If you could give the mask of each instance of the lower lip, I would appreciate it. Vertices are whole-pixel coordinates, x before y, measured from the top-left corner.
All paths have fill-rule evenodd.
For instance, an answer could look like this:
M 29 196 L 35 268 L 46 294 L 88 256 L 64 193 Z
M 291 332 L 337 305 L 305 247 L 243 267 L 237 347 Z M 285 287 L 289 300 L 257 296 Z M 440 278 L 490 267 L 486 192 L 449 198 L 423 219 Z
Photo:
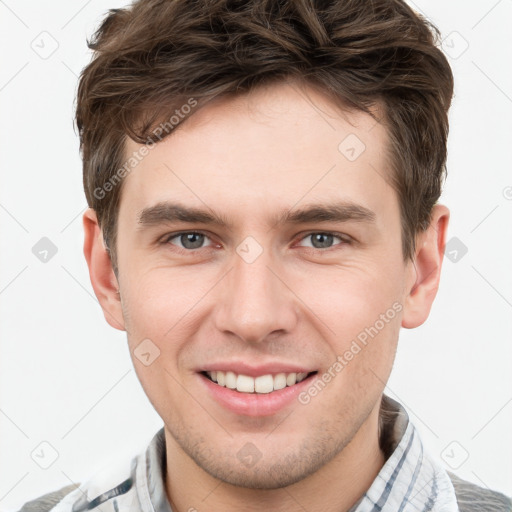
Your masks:
M 262 394 L 256 393 L 244 393 L 218 385 L 199 372 L 199 376 L 213 398 L 221 405 L 225 408 L 239 415 L 244 415 L 253 417 L 273 415 L 278 412 L 297 399 L 298 395 L 306 388 L 311 385 L 317 374 L 312 374 L 297 384 L 269 393 Z

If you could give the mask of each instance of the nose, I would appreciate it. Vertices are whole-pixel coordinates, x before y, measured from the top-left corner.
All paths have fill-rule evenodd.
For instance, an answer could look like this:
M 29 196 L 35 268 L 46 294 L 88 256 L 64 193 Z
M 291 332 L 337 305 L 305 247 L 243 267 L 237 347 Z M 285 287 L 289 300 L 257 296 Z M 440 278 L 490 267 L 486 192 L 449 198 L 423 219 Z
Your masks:
M 284 272 L 272 257 L 269 251 L 263 251 L 255 261 L 249 262 L 238 254 L 233 254 L 233 267 L 223 281 L 218 303 L 215 310 L 215 327 L 225 334 L 235 335 L 247 343 L 257 344 L 266 340 L 272 335 L 289 333 L 293 330 L 297 322 L 298 314 L 298 300 L 292 291 L 293 283 L 288 283 Z

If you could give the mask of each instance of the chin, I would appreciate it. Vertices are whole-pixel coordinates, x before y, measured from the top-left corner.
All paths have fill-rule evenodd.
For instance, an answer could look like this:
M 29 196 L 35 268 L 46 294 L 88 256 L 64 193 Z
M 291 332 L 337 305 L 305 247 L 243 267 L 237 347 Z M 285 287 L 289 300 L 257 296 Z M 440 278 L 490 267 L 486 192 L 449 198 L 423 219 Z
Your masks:
M 196 444 L 192 450 L 186 450 L 189 456 L 196 464 L 213 477 L 225 483 L 241 488 L 267 490 L 278 489 L 292 485 L 306 478 L 317 471 L 329 462 L 339 451 L 339 445 L 333 446 L 333 440 L 317 438 L 315 442 L 311 440 L 302 442 L 295 445 L 289 441 L 281 443 L 281 447 L 285 450 L 280 452 L 272 447 L 268 447 L 260 452 L 252 443 L 247 443 L 239 450 L 231 452 L 232 445 L 219 453 L 204 451 Z
M 258 468 L 229 469 L 225 466 L 211 468 L 203 467 L 211 476 L 227 484 L 242 488 L 250 489 L 267 490 L 280 489 L 294 484 L 302 480 L 319 468 L 307 468 L 303 466 L 297 466 L 295 462 L 291 463 L 289 462 L 282 464 L 278 462 L 267 464 L 258 463 Z

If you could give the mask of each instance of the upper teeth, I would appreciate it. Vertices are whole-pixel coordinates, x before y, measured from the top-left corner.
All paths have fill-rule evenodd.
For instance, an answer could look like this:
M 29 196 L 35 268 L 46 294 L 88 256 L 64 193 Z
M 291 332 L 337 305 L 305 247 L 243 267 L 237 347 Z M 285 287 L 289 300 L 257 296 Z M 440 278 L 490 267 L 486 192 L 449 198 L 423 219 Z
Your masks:
M 212 380 L 220 385 L 231 389 L 235 389 L 240 392 L 251 393 L 269 393 L 275 390 L 283 389 L 287 386 L 291 386 L 303 380 L 309 373 L 279 373 L 275 375 L 268 374 L 259 376 L 255 378 L 245 375 L 239 374 L 229 371 L 208 371 L 207 374 Z

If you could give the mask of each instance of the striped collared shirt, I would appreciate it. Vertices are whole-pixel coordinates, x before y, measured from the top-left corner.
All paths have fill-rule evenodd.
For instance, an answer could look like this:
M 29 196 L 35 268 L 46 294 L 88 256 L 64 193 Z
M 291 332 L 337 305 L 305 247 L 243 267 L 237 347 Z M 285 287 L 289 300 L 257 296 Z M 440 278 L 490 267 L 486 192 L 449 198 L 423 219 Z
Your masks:
M 400 403 L 383 394 L 380 421 L 380 446 L 387 460 L 370 487 L 351 508 L 348 512 L 445 512 L 458 511 L 463 512 L 512 511 L 512 500 L 500 493 L 486 489 L 465 481 L 448 472 L 425 451 L 418 432 Z M 19 512 L 82 512 L 92 510 L 100 512 L 172 512 L 165 489 L 166 448 L 163 428 L 155 434 L 146 450 L 137 455 L 107 466 L 83 484 L 66 487 L 25 504 Z M 198 503 L 190 507 L 186 512 L 202 512 L 207 510 L 198 497 Z M 456 484 L 457 494 L 451 481 Z

